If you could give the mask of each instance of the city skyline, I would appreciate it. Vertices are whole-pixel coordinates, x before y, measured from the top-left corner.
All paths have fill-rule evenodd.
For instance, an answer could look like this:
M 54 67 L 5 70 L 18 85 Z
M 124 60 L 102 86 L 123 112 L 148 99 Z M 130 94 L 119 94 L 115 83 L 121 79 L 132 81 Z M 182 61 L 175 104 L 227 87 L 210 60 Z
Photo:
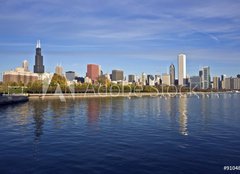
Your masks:
M 188 74 L 197 75 L 199 67 L 210 66 L 213 75 L 220 75 L 224 73 L 231 77 L 237 75 L 240 54 L 238 50 L 240 45 L 239 38 L 239 12 L 240 3 L 235 1 L 213 1 L 206 3 L 202 2 L 154 1 L 140 1 L 136 2 L 124 0 L 120 2 L 116 1 L 72 1 L 69 3 L 62 1 L 47 1 L 31 2 L 24 0 L 20 2 L 15 0 L 1 3 L 0 12 L 0 18 L 1 26 L 0 35 L 1 39 L 0 44 L 0 58 L 8 61 L 0 66 L 0 72 L 12 69 L 18 65 L 22 60 L 27 59 L 30 65 L 34 64 L 34 53 L 32 49 L 35 45 L 36 40 L 41 39 L 47 67 L 45 67 L 47 72 L 54 72 L 54 67 L 60 63 L 64 65 L 66 71 L 75 70 L 81 77 L 85 72 L 85 65 L 89 63 L 100 64 L 105 71 L 110 73 L 112 69 L 124 69 L 128 75 L 143 72 L 150 74 L 159 74 L 166 73 L 167 68 L 172 63 L 177 65 L 176 56 L 182 52 L 188 56 Z
M 101 65 L 95 64 L 90 63 L 86 64 L 86 71 L 81 75 L 77 74 L 76 71 L 72 70 L 64 70 L 64 67 L 60 64 L 58 64 L 54 67 L 56 71 L 50 72 L 45 71 L 44 59 L 41 53 L 41 47 L 40 40 L 37 40 L 36 48 L 35 63 L 33 66 L 33 73 L 40 74 L 44 73 L 51 74 L 57 74 L 63 76 L 68 73 L 73 73 L 78 77 L 87 77 L 93 81 L 94 82 L 104 73 L 106 74 L 113 75 L 113 72 L 117 71 L 121 71 L 123 73 L 125 72 L 125 69 L 112 69 L 112 74 L 108 72 L 104 72 L 101 67 Z M 169 76 L 169 82 L 165 83 L 168 85 L 172 84 L 171 85 L 175 84 L 175 80 L 177 80 L 179 85 L 184 85 L 188 83 L 188 79 L 190 79 L 190 77 L 195 77 L 195 73 L 194 75 L 187 73 L 187 55 L 182 53 L 178 55 L 177 59 L 177 63 L 178 71 L 176 75 L 175 72 L 175 67 L 173 63 L 170 65 L 166 72 L 164 72 L 156 74 L 152 74 L 148 73 L 148 77 L 153 75 L 157 76 L 162 75 L 162 76 L 164 80 L 164 76 Z M 214 82 L 214 77 L 227 76 L 227 75 L 223 73 L 220 75 L 210 75 L 210 68 L 209 66 L 202 66 L 204 67 L 199 67 L 199 71 L 198 71 L 200 78 L 201 76 L 200 72 L 201 73 L 203 73 L 203 81 L 205 81 L 201 83 L 206 83 L 206 81 L 207 81 L 211 82 L 211 78 Z M 27 72 L 31 73 L 31 69 L 29 69 L 29 64 L 28 60 L 23 60 L 22 64 L 22 68 Z M 209 69 L 208 72 L 208 76 L 209 76 L 208 80 L 205 79 L 204 70 L 206 67 Z M 122 74 L 122 80 L 127 79 L 126 77 L 128 76 L 134 75 L 132 74 L 125 74 L 125 76 Z M 140 76 L 144 73 L 145 74 L 144 70 L 143 72 L 134 74 L 135 77 L 136 76 Z M 230 77 L 239 76 L 239 74 L 235 74 L 237 75 L 229 76 Z M 20 67 L 16 67 L 13 69 L 9 70 L 11 71 L 15 69 L 15 68 L 18 69 Z M 208 83 L 206 89 L 208 89 L 210 85 Z M 37 71 L 36 69 L 35 67 L 37 67 Z M 2 76 L 4 73 L 3 71 Z
M 0 145 L 1 149 L 0 166 L 0 173 L 64 173 L 73 174 L 77 173 L 122 174 L 156 174 L 160 173 L 179 174 L 197 173 L 204 174 L 236 173 L 240 171 L 239 158 L 240 104 L 240 0 L 204 0 L 200 1 L 180 0 L 38 0 L 2 0 L 0 4 L 0 109 Z

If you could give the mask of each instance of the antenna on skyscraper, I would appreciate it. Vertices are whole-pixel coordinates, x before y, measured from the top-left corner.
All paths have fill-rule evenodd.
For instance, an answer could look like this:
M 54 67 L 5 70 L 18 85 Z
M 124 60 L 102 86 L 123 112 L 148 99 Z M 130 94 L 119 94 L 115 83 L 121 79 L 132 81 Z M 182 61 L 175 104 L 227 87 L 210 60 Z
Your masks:
M 37 40 L 36 48 L 41 48 L 40 40 Z

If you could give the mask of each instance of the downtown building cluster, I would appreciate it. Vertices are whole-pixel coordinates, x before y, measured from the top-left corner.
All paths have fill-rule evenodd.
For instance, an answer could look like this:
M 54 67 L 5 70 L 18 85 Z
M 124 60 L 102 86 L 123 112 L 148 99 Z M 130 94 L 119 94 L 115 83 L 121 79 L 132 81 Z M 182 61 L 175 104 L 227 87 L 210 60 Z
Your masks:
M 168 73 L 159 74 L 155 75 L 143 73 L 141 75 L 129 74 L 128 77 L 124 75 L 124 70 L 112 70 L 112 74 L 106 73 L 104 74 L 102 70 L 100 65 L 94 64 L 88 64 L 86 74 L 81 77 L 76 74 L 74 70 L 64 72 L 62 65 L 57 65 L 55 69 L 55 74 L 62 76 L 66 78 L 69 84 L 78 83 L 86 83 L 97 84 L 101 81 L 103 83 L 123 84 L 124 85 L 134 84 L 138 85 L 151 86 L 161 85 L 168 86 L 184 86 L 188 87 L 192 89 L 205 90 L 211 89 L 218 90 L 240 90 L 240 75 L 237 75 L 237 77 L 228 77 L 225 75 L 221 75 L 221 77 L 215 77 L 211 78 L 210 67 L 208 66 L 202 68 L 197 76 L 191 76 L 187 75 L 187 59 L 185 54 L 178 54 L 178 69 L 177 73 L 174 64 L 170 65 Z M 38 80 L 50 82 L 54 74 L 52 73 L 46 73 L 45 70 L 42 53 L 41 52 L 41 46 L 40 41 L 37 41 L 35 59 L 34 72 L 30 72 L 28 62 L 24 59 L 22 66 L 15 69 L 16 70 L 7 71 L 3 73 L 3 83 L 14 83 L 18 84 L 20 83 L 26 85 L 34 82 Z

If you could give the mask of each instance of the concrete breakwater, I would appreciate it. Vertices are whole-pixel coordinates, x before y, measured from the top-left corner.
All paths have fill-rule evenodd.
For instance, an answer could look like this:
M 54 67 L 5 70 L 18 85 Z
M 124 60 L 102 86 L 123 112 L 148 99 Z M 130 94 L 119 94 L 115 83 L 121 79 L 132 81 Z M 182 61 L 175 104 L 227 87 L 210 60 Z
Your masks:
M 25 102 L 29 100 L 28 96 L 22 95 L 3 95 L 1 96 L 0 97 L 0 105 L 14 104 L 17 103 Z
M 72 99 L 77 98 L 102 98 L 113 97 L 111 98 L 118 97 L 181 97 L 194 96 L 198 97 L 208 95 L 214 94 L 217 95 L 224 94 L 227 92 L 193 92 L 175 93 L 156 93 L 148 92 L 150 93 L 142 92 L 137 92 L 135 93 L 74 93 L 52 94 L 29 94 L 29 99 L 34 99 L 39 98 L 43 99 L 60 98 Z

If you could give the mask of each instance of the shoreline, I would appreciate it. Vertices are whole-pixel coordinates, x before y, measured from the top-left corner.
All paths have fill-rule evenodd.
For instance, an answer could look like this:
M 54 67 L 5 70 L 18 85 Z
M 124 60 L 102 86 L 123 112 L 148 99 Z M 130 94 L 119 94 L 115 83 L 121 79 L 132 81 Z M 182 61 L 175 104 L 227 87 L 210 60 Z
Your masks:
M 78 93 L 70 94 L 72 93 L 62 94 L 29 94 L 29 99 L 35 99 L 40 98 L 38 99 L 52 98 L 56 98 L 63 97 L 67 99 L 82 98 L 108 98 L 125 97 L 129 97 L 127 98 L 134 97 L 158 97 L 162 96 L 166 97 L 185 96 L 191 95 L 189 96 L 191 96 L 216 94 L 240 94 L 240 93 L 226 92 L 184 92 L 181 93 L 111 93 L 94 93 Z

